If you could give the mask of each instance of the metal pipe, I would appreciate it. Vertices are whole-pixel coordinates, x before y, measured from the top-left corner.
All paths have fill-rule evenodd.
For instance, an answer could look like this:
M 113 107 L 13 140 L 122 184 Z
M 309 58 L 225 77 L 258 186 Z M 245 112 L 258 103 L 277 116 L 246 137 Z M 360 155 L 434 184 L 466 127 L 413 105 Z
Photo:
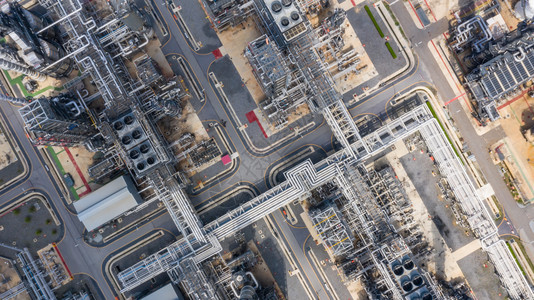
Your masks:
M 72 12 L 66 15 L 54 22 L 43 28 L 36 33 L 39 34 L 45 31 L 59 23 L 73 15 L 81 11 L 82 9 L 81 5 L 80 8 L 79 8 Z
M 96 27 L 95 33 L 98 33 L 103 30 L 110 25 L 112 25 L 118 22 L 119 21 L 121 20 L 117 18 L 114 18 L 114 19 L 104 24 L 97 28 Z
M 256 279 L 252 273 L 250 272 L 246 272 L 246 275 L 249 275 L 253 281 L 255 285 L 254 288 L 254 289 L 258 289 L 259 287 L 259 285 Z
M 73 107 L 74 108 L 70 110 L 72 111 L 76 111 L 76 114 L 75 112 L 74 117 L 76 117 L 80 115 L 81 114 L 81 110 L 78 105 L 75 101 L 71 101 L 67 103 L 66 106 L 68 105 L 72 105 Z
M 519 52 L 514 54 L 513 57 L 515 61 L 519 62 L 523 61 L 526 57 L 526 53 L 523 47 L 519 47 Z
M 19 62 L 16 55 L 13 50 L 0 47 L 0 59 L 3 59 L 8 61 L 14 64 L 18 65 L 22 67 L 29 67 L 23 63 Z
M 7 70 L 12 70 L 19 73 L 30 76 L 31 78 L 39 81 L 43 81 L 46 79 L 46 75 L 42 73 L 32 70 L 31 69 L 9 61 L 2 58 L 0 58 L 0 68 Z
M 72 52 L 53 63 L 44 68 L 43 71 L 47 70 L 52 67 L 61 62 L 81 52 L 85 50 L 85 48 L 89 46 L 89 41 L 88 41 L 86 36 L 84 35 L 82 36 L 81 36 L 76 40 L 81 41 L 84 37 L 86 41 L 86 43 L 79 48 L 73 52 Z

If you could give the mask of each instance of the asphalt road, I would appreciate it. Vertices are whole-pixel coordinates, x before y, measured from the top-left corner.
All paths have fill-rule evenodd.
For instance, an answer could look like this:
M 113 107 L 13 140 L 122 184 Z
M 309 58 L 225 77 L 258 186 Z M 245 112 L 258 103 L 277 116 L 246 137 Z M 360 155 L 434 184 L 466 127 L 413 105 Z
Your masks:
M 521 206 L 514 201 L 498 170 L 488 153 L 488 145 L 502 137 L 502 130 L 498 127 L 481 136 L 477 134 L 470 120 L 471 116 L 466 114 L 460 103 L 464 99 L 460 99 L 449 104 L 447 108 L 451 117 L 467 144 L 469 149 L 474 155 L 487 182 L 491 184 L 497 198 L 504 208 L 508 219 L 516 229 L 515 231 L 523 241 L 530 257 L 534 257 L 534 248 L 532 244 L 534 240 L 534 233 L 530 224 L 534 217 L 534 207 L 530 206 L 526 207 Z M 407 10 L 405 2 L 397 1 L 391 7 L 413 45 L 418 44 L 414 49 L 427 70 L 441 70 L 432 53 L 436 51 L 432 45 L 428 46 L 430 39 L 444 32 L 446 28 L 442 19 L 423 30 L 417 28 Z M 430 72 L 428 79 L 435 87 L 442 101 L 446 102 L 460 95 L 460 91 L 451 87 L 448 83 L 446 76 L 450 75 L 444 70 L 440 72 Z
M 11 186 L 0 192 L 0 205 L 13 201 L 20 192 L 35 188 L 45 191 L 58 212 L 66 229 L 66 233 L 58 246 L 73 273 L 87 273 L 97 281 L 106 299 L 113 299 L 113 293 L 104 279 L 100 263 L 112 252 L 133 241 L 155 228 L 168 225 L 164 218 L 158 219 L 130 233 L 113 243 L 102 248 L 94 248 L 84 243 L 81 237 L 84 228 L 75 215 L 71 214 L 64 205 L 57 185 L 43 166 L 41 157 L 25 136 L 21 120 L 16 108 L 6 103 L 0 103 L 1 108 L 31 167 L 28 179 Z M 440 69 L 430 49 L 427 45 L 429 40 L 441 34 L 446 30 L 442 22 L 435 23 L 423 30 L 418 29 L 415 25 L 402 1 L 397 1 L 392 8 L 412 44 L 416 59 L 412 69 L 380 90 L 363 99 L 358 105 L 351 109 L 353 116 L 364 114 L 382 115 L 387 108 L 388 101 L 397 94 L 420 85 L 434 85 L 443 101 L 447 101 L 460 94 L 448 85 L 444 73 L 435 71 Z M 198 195 L 191 201 L 198 202 L 217 195 L 222 191 L 238 182 L 253 182 L 261 192 L 267 188 L 264 181 L 264 171 L 274 162 L 289 158 L 285 156 L 305 145 L 316 145 L 327 150 L 331 149 L 331 133 L 328 127 L 324 124 L 310 134 L 302 136 L 289 145 L 269 155 L 260 157 L 253 154 L 242 141 L 237 129 L 228 125 L 227 133 L 240 156 L 241 164 L 234 175 L 211 188 L 209 192 Z M 534 241 L 534 235 L 529 226 L 529 221 L 534 215 L 532 208 L 521 208 L 514 202 L 496 168 L 491 162 L 483 138 L 477 135 L 465 113 L 458 102 L 453 102 L 449 107 L 450 113 L 478 161 L 486 178 L 493 186 L 497 196 L 503 204 L 510 219 L 526 241 Z M 189 47 L 172 15 L 159 0 L 153 3 L 158 8 L 170 34 L 168 41 L 164 40 L 162 50 L 166 55 L 177 54 L 183 56 L 197 77 L 206 94 L 206 104 L 199 113 L 200 120 L 229 120 L 224 108 L 211 87 L 206 75 L 211 63 L 214 59 L 212 55 L 197 54 Z M 309 267 L 304 264 L 302 267 L 317 292 L 323 294 L 321 284 L 313 274 L 309 274 Z M 293 235 L 281 225 L 282 232 Z M 301 259 L 304 252 L 295 254 Z M 291 246 L 291 237 L 288 242 Z
M 142 236 L 154 228 L 158 228 L 160 224 L 167 224 L 164 219 L 154 221 L 143 226 L 111 244 L 101 248 L 95 248 L 84 243 L 82 238 L 83 226 L 79 221 L 76 216 L 69 212 L 61 200 L 63 196 L 53 179 L 43 165 L 43 161 L 36 149 L 30 144 L 25 135 L 22 122 L 16 108 L 7 103 L 0 103 L 0 106 L 12 128 L 14 136 L 19 140 L 21 149 L 27 156 L 28 161 L 31 166 L 28 179 L 23 182 L 10 187 L 3 190 L 0 199 L 0 204 L 5 204 L 14 199 L 21 192 L 34 188 L 45 191 L 56 208 L 66 229 L 66 234 L 58 244 L 58 246 L 72 273 L 86 273 L 96 280 L 106 299 L 112 298 L 114 294 L 103 277 L 101 263 L 109 254 Z M 217 194 L 233 184 L 244 181 L 253 182 L 261 192 L 267 188 L 264 182 L 264 171 L 274 162 L 289 158 L 285 156 L 305 145 L 315 145 L 329 151 L 331 147 L 331 130 L 324 124 L 310 134 L 305 135 L 294 141 L 289 145 L 267 156 L 260 157 L 253 155 L 241 140 L 236 128 L 227 128 L 228 135 L 240 154 L 241 166 L 235 174 L 230 179 L 220 182 L 206 193 L 197 196 L 193 201 L 202 201 Z M 196 75 L 206 94 L 206 104 L 199 113 L 199 119 L 204 120 L 215 120 L 228 119 L 223 107 L 217 96 L 212 89 L 206 75 L 211 63 L 215 59 L 210 55 L 197 54 L 189 47 L 172 15 L 162 3 L 158 1 L 153 4 L 158 7 L 170 33 L 169 40 L 163 42 L 162 51 L 167 55 L 178 54 L 185 58 Z M 364 100 L 369 100 L 356 107 L 354 113 L 374 113 L 378 114 L 384 111 L 386 101 L 396 93 L 414 85 L 420 81 L 417 75 L 422 71 L 416 65 L 416 71 L 410 76 L 400 78 L 390 85 L 391 87 Z M 314 288 L 321 294 L 321 283 L 312 280 Z M 304 254 L 301 250 L 298 256 L 302 259 Z M 317 278 L 309 274 L 309 278 Z

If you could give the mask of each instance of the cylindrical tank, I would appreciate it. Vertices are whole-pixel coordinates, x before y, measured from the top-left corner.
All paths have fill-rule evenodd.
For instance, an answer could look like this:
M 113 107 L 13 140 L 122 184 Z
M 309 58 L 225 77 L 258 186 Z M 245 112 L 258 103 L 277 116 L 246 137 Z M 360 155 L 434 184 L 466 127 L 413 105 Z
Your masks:
M 232 275 L 233 281 L 235 286 L 238 290 L 243 288 L 245 284 L 246 280 L 246 277 L 245 272 L 239 271 L 241 272 L 237 272 Z
M 45 27 L 45 26 L 41 18 L 34 14 L 28 11 L 29 10 L 22 9 L 22 12 L 24 16 L 28 22 L 31 28 L 35 30 L 39 30 Z
M 530 19 L 534 17 L 534 0 L 520 0 L 522 1 L 518 1 L 515 7 L 515 14 L 520 20 Z
M 58 48 L 50 43 L 44 40 L 40 39 L 39 41 L 41 45 L 43 51 L 46 56 L 52 60 L 57 60 L 61 57 L 59 57 L 60 54 Z
M 255 290 L 252 286 L 248 285 L 246 285 L 241 289 L 239 297 L 239 300 L 255 300 L 257 299 L 257 295 Z
M 0 59 L 0 68 L 4 69 L 5 70 L 12 70 L 19 73 L 30 76 L 33 79 L 40 81 L 44 81 L 47 77 L 43 74 L 22 66 L 3 59 Z

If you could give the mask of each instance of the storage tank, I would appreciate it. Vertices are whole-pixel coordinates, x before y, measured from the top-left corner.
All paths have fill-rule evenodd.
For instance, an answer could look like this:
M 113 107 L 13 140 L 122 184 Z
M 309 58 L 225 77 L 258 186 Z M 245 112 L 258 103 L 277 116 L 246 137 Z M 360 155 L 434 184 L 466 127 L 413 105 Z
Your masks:
M 521 0 L 516 4 L 515 9 L 515 13 L 518 18 L 522 20 L 534 18 L 534 0 Z
M 258 299 L 257 296 L 255 289 L 251 286 L 250 285 L 246 285 L 241 289 L 239 297 L 239 300 L 254 300 Z

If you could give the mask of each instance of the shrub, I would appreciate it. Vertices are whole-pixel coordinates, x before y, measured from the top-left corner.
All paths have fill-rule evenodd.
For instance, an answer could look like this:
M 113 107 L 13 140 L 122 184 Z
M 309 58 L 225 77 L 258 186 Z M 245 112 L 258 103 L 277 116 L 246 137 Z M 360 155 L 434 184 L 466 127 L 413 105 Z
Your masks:
M 14 215 L 19 215 L 21 211 L 20 208 L 16 208 L 13 212 Z
M 365 7 L 364 7 L 367 13 L 375 27 L 379 34 L 381 38 L 384 38 L 385 36 L 378 24 L 375 18 L 370 9 L 366 4 Z
M 390 53 L 394 60 L 395 59 L 397 58 L 397 56 L 395 52 L 389 42 L 384 43 L 386 44 L 386 46 L 388 49 Z
M 41 235 L 42 231 L 41 229 L 37 229 L 35 233 L 37 235 Z
M 36 208 L 33 204 L 29 209 L 29 212 L 32 213 L 36 212 Z
M 26 216 L 24 220 L 26 223 L 30 223 L 31 221 L 31 216 Z
M 55 229 L 53 229 L 51 233 L 55 235 L 56 233 L 57 235 L 57 230 Z
M 46 225 L 50 225 L 52 222 L 52 220 L 50 219 L 46 219 L 45 223 Z

